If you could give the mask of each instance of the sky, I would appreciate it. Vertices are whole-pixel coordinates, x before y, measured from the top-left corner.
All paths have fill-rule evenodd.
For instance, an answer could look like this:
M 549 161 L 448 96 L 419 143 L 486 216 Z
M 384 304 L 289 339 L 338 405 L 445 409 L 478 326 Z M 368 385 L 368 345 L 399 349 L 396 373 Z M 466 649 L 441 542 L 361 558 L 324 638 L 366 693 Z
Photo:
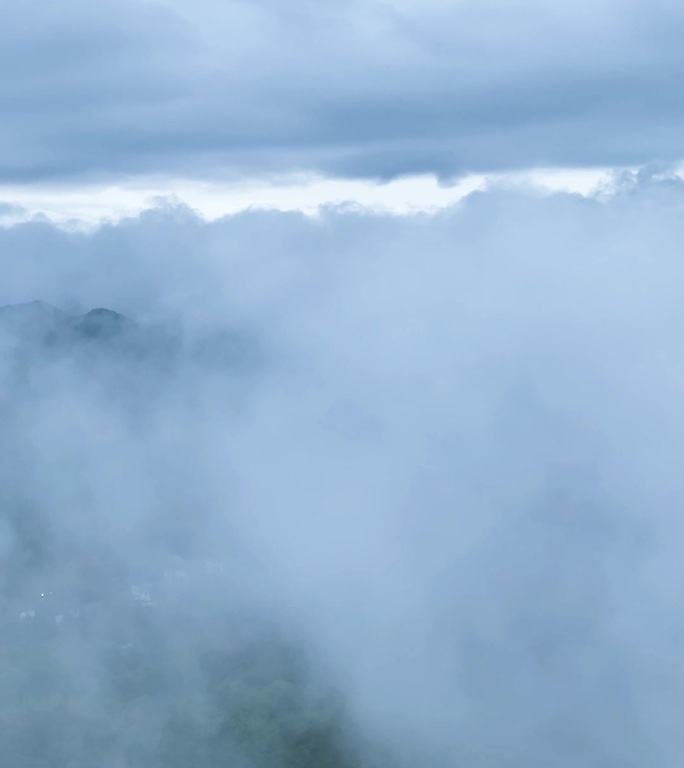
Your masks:
M 2 132 L 0 136 L 0 186 L 6 198 L 32 193 L 38 206 L 49 187 L 86 201 L 92 190 L 115 189 L 105 203 L 116 210 L 136 208 L 136 192 L 127 192 L 128 207 L 121 202 L 121 189 L 146 188 L 165 196 L 195 185 L 241 188 L 244 208 L 255 201 L 245 187 L 262 189 L 257 204 L 284 207 L 283 197 L 273 200 L 273 186 L 308 187 L 313 183 L 340 181 L 339 197 L 367 199 L 368 193 L 344 185 L 351 181 L 373 183 L 427 176 L 449 186 L 468 176 L 526 172 L 532 169 L 597 169 L 634 167 L 654 162 L 674 163 L 682 159 L 679 96 L 683 63 L 680 44 L 684 13 L 674 0 L 613 0 L 567 4 L 522 0 L 468 0 L 295 2 L 194 0 L 104 0 L 95 6 L 83 1 L 7 0 L 0 10 Z M 330 189 L 317 192 L 321 204 L 330 202 Z M 411 198 L 418 207 L 423 192 L 419 183 Z M 222 213 L 234 211 L 236 202 L 226 201 Z
M 176 554 L 175 525 L 187 533 L 182 557 L 234 559 L 245 571 L 226 586 L 226 601 L 241 595 L 295 622 L 365 731 L 432 766 L 680 768 L 684 739 L 678 716 L 684 705 L 682 522 L 683 348 L 684 135 L 682 121 L 684 6 L 671 0 L 556 3 L 533 0 L 300 0 L 296 2 L 8 0 L 0 4 L 0 306 L 42 300 L 73 315 L 102 306 L 174 335 L 184 355 L 172 376 L 151 370 L 110 380 L 94 360 L 57 363 L 18 393 L 9 384 L 16 339 L 0 331 L 0 406 L 9 427 L 0 433 L 3 498 L 28 498 L 57 546 L 70 546 L 76 564 L 96 543 L 122 564 Z M 55 657 L 94 716 L 104 717 L 104 700 L 88 681 L 103 678 L 105 632 L 86 646 L 63 644 Z M 237 376 L 195 352 L 224 334 L 237 334 L 255 350 L 256 368 Z M 25 577 L 25 606 L 46 579 L 75 591 L 73 567 L 48 558 Z M 193 634 L 180 626 L 173 635 L 176 663 L 192 678 Z M 22 536 L 6 521 L 0 527 L 0 551 L 13 563 L 21 552 Z M 193 610 L 203 612 L 202 633 L 220 629 L 215 602 L 196 594 Z M 139 768 L 120 753 L 99 768 Z M 0 681 L 0 704 L 13 700 L 12 680 Z

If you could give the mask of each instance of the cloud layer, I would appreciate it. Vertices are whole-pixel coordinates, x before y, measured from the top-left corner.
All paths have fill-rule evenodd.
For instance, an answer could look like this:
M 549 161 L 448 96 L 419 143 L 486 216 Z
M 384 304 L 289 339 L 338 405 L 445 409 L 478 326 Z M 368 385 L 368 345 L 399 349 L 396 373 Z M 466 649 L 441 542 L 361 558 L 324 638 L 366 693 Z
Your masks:
M 677 716 L 684 702 L 679 601 L 684 582 L 681 564 L 682 442 L 682 215 L 682 182 L 630 177 L 605 201 L 517 192 L 475 193 L 460 206 L 433 217 L 388 218 L 332 209 L 316 220 L 293 214 L 249 213 L 207 223 L 181 207 L 160 208 L 88 235 L 65 233 L 40 222 L 0 230 L 3 275 L 0 304 L 41 298 L 66 308 L 107 306 L 150 322 L 174 323 L 188 339 L 224 328 L 245 328 L 259 340 L 265 363 L 247 388 L 228 387 L 223 373 L 192 365 L 170 380 L 145 421 L 129 423 L 103 393 L 68 378 L 37 381 L 40 406 L 21 412 L 23 446 L 32 458 L 31 492 L 57 532 L 88 536 L 94 520 L 107 521 L 112 539 L 148 555 L 152 546 L 142 534 L 157 519 L 159 499 L 177 498 L 196 514 L 196 552 L 241 551 L 257 595 L 302 627 L 313 650 L 342 685 L 359 723 L 403 749 L 422 749 L 442 761 L 483 766 L 679 766 L 683 738 Z M 88 505 L 67 504 L 76 487 Z M 22 477 L 19 452 L 12 477 Z
M 568 7 L 531 0 L 396 2 L 366 0 L 282 5 L 264 0 L 254 2 L 105 0 L 95 9 L 81 0 L 66 0 L 57 7 L 43 0 L 28 3 L 10 0 L 0 8 L 0 95 L 3 105 L 3 129 L 0 144 L 0 182 L 5 183 L 165 176 L 221 179 L 309 171 L 344 177 L 384 179 L 404 174 L 434 173 L 445 179 L 465 173 L 544 166 L 623 165 L 682 158 L 680 93 L 684 63 L 679 42 L 684 26 L 682 7 L 673 1 L 613 0 L 598 5 L 583 1 Z

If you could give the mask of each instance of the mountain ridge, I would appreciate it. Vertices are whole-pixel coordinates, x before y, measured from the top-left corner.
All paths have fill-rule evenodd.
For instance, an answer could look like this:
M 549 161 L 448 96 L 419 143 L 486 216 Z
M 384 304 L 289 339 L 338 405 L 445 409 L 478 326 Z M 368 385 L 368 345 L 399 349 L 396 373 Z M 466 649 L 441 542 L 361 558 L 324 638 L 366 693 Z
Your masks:
M 11 333 L 31 336 L 71 330 L 86 337 L 114 335 L 126 330 L 132 330 L 138 327 L 134 320 L 113 310 L 99 307 L 80 314 L 72 315 L 53 305 L 40 300 L 35 300 L 29 302 L 0 306 L 0 328 Z

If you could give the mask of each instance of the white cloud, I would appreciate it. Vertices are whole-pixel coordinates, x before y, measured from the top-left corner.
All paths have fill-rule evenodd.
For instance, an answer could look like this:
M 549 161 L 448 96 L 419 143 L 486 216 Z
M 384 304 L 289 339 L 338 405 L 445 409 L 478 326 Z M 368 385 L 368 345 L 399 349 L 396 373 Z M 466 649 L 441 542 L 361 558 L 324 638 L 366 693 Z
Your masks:
M 452 185 L 440 185 L 434 176 L 409 177 L 381 184 L 360 180 L 346 180 L 304 175 L 263 181 L 246 179 L 239 183 L 229 184 L 181 180 L 175 182 L 150 180 L 121 186 L 49 187 L 44 186 L 0 187 L 0 200 L 11 200 L 14 207 L 0 221 L 8 224 L 42 214 L 55 223 L 75 227 L 93 227 L 104 221 L 114 221 L 137 214 L 161 198 L 178 199 L 211 220 L 252 208 L 286 211 L 299 211 L 314 216 L 325 206 L 345 204 L 357 205 L 375 213 L 408 214 L 418 212 L 433 212 L 454 204 L 475 190 L 495 187 L 533 185 L 549 191 L 565 191 L 590 195 L 612 175 L 610 170 L 548 169 L 529 173 L 470 176 Z
M 126 509 L 115 525 L 118 536 L 149 519 L 151 498 L 169 498 L 181 486 L 189 508 L 203 511 L 197 547 L 247 541 L 271 600 L 293 613 L 339 678 L 364 725 L 407 746 L 412 742 L 443 748 L 448 765 L 476 759 L 489 768 L 506 759 L 523 765 L 602 766 L 607 761 L 678 768 L 683 742 L 675 720 L 684 702 L 678 597 L 684 586 L 681 553 L 682 371 L 682 181 L 643 174 L 617 180 L 613 196 L 598 200 L 512 189 L 479 193 L 433 217 L 398 217 L 329 210 L 316 219 L 292 213 L 250 212 L 209 223 L 181 208 L 164 208 L 78 236 L 38 223 L 0 230 L 3 303 L 40 297 L 65 306 L 109 306 L 144 318 L 174 318 L 191 333 L 232 325 L 254 332 L 268 354 L 263 372 L 232 409 L 224 378 L 190 369 L 182 379 L 157 382 L 171 391 L 133 427 L 104 399 L 74 383 L 63 391 L 48 379 L 31 435 L 47 435 L 30 449 L 39 461 L 30 485 L 61 524 L 49 495 L 75 484 L 89 490 L 90 515 Z M 78 528 L 78 507 L 63 524 Z

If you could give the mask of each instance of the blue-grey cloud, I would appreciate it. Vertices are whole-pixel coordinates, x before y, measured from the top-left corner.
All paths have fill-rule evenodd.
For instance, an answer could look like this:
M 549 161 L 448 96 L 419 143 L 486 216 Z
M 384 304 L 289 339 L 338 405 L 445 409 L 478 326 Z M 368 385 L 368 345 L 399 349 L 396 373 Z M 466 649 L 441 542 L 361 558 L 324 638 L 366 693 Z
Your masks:
M 684 61 L 679 42 L 684 30 L 684 11 L 671 0 L 612 0 L 599 6 L 584 1 L 568 7 L 531 0 L 488 3 L 473 2 L 382 3 L 375 0 L 291 4 L 170 0 L 158 3 L 104 0 L 96 9 L 82 0 L 10 2 L 0 8 L 0 96 L 4 108 L 0 141 L 0 179 L 8 182 L 160 174 L 226 178 L 238 175 L 309 171 L 346 176 L 385 178 L 416 172 L 434 172 L 445 179 L 462 173 L 550 165 L 625 165 L 683 157 L 681 93 Z
M 0 304 L 41 298 L 74 312 L 93 306 L 108 306 L 148 321 L 172 321 L 189 337 L 222 327 L 248 328 L 267 350 L 267 365 L 235 413 L 222 376 L 184 372 L 141 424 L 122 421 L 108 399 L 68 378 L 36 381 L 40 408 L 17 412 L 30 461 L 27 488 L 43 505 L 56 531 L 86 538 L 100 520 L 113 540 L 148 554 L 138 534 L 158 504 L 179 494 L 190 509 L 203 510 L 198 525 L 215 549 L 249 541 L 262 592 L 307 630 L 311 647 L 335 671 L 360 723 L 400 747 L 439 752 L 437 764 L 599 766 L 680 766 L 682 737 L 677 718 L 684 702 L 680 597 L 684 584 L 681 556 L 683 349 L 682 182 L 657 177 L 624 175 L 606 201 L 510 192 L 479 193 L 440 215 L 394 218 L 331 210 L 314 220 L 296 214 L 246 213 L 208 224 L 183 207 L 163 207 L 90 234 L 64 233 L 42 222 L 0 230 Z M 9 464 L 12 483 L 24 473 L 18 452 Z M 89 503 L 72 504 L 75 488 Z

